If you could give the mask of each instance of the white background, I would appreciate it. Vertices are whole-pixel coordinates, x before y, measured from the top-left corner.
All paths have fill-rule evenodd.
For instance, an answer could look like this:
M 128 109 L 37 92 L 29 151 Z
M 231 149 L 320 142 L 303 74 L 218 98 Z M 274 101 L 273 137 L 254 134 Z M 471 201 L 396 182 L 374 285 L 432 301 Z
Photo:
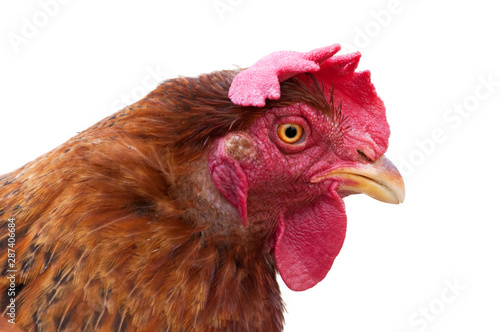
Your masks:
M 348 230 L 346 242 L 327 278 L 311 290 L 295 293 L 282 286 L 283 298 L 287 304 L 286 331 L 364 331 L 379 332 L 446 331 L 500 331 L 500 293 L 500 217 L 498 213 L 498 190 L 500 79 L 499 18 L 494 2 L 485 0 L 456 2 L 423 0 L 300 1 L 228 0 L 179 1 L 94 1 L 60 0 L 57 6 L 43 6 L 50 0 L 3 1 L 0 6 L 0 174 L 8 172 L 52 149 L 82 130 L 126 105 L 126 98 L 137 99 L 163 79 L 249 65 L 268 53 L 282 49 L 304 51 L 339 42 L 349 51 L 360 50 L 363 55 L 359 67 L 372 71 L 372 80 L 385 103 L 392 133 L 388 155 L 405 175 L 407 200 L 400 206 L 383 204 L 363 196 L 347 198 Z

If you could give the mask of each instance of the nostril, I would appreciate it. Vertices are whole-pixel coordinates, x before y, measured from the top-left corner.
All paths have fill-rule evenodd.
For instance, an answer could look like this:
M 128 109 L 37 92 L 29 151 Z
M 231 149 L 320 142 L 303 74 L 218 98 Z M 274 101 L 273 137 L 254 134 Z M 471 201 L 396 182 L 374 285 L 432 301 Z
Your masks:
M 373 162 L 374 160 L 368 156 L 367 155 L 366 153 L 359 149 L 357 149 L 357 152 L 359 155 L 364 161 Z

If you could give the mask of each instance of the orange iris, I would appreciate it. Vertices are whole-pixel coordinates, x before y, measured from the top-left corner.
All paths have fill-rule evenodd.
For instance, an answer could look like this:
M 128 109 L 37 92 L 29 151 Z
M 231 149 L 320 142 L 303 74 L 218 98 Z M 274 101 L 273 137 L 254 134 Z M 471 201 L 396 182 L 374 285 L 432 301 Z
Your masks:
M 301 125 L 290 123 L 286 123 L 288 124 L 280 124 L 277 129 L 279 138 L 284 142 L 290 144 L 292 144 L 298 142 L 301 138 L 303 134 L 303 129 Z

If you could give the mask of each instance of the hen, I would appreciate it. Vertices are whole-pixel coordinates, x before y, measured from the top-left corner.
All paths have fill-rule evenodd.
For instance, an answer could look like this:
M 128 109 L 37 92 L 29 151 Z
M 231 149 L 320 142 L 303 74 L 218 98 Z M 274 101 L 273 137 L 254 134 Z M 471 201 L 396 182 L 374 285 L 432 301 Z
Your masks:
M 287 51 L 270 54 L 246 70 L 219 71 L 193 78 L 179 78 L 166 81 L 140 101 L 121 110 L 79 134 L 57 148 L 13 172 L 0 177 L 0 261 L 2 265 L 0 284 L 3 319 L 26 331 L 282 331 L 284 306 L 276 279 L 277 271 L 290 289 L 300 291 L 312 287 L 325 277 L 343 244 L 346 228 L 346 216 L 342 198 L 352 193 L 364 193 L 387 203 L 403 202 L 404 182 L 395 167 L 383 156 L 388 146 L 389 129 L 383 103 L 377 95 L 367 71 L 355 72 L 361 54 L 335 55 L 341 46 L 335 45 L 304 53 Z

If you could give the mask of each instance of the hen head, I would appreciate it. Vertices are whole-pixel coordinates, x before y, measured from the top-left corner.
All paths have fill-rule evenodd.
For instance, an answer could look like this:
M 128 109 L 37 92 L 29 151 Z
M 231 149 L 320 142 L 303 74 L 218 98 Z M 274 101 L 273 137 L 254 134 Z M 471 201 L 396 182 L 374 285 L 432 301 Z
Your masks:
M 340 48 L 335 45 L 307 53 L 289 52 L 277 52 L 261 60 L 235 77 L 229 94 L 234 103 L 249 106 L 263 106 L 264 99 L 294 98 L 294 94 L 309 96 L 307 100 L 270 108 L 246 130 L 234 131 L 217 140 L 210 154 L 209 167 L 215 185 L 229 203 L 238 210 L 243 225 L 257 224 L 273 231 L 266 244 L 274 253 L 278 269 L 287 287 L 297 291 L 306 290 L 325 278 L 342 246 L 346 231 L 346 213 L 342 198 L 354 193 L 364 193 L 378 200 L 390 203 L 401 203 L 404 198 L 404 184 L 399 172 L 384 155 L 388 146 L 389 126 L 386 120 L 384 104 L 376 93 L 368 71 L 355 72 L 360 57 L 359 53 L 337 56 L 332 56 Z M 281 96 L 279 81 L 284 92 L 288 84 L 294 84 L 294 92 Z

